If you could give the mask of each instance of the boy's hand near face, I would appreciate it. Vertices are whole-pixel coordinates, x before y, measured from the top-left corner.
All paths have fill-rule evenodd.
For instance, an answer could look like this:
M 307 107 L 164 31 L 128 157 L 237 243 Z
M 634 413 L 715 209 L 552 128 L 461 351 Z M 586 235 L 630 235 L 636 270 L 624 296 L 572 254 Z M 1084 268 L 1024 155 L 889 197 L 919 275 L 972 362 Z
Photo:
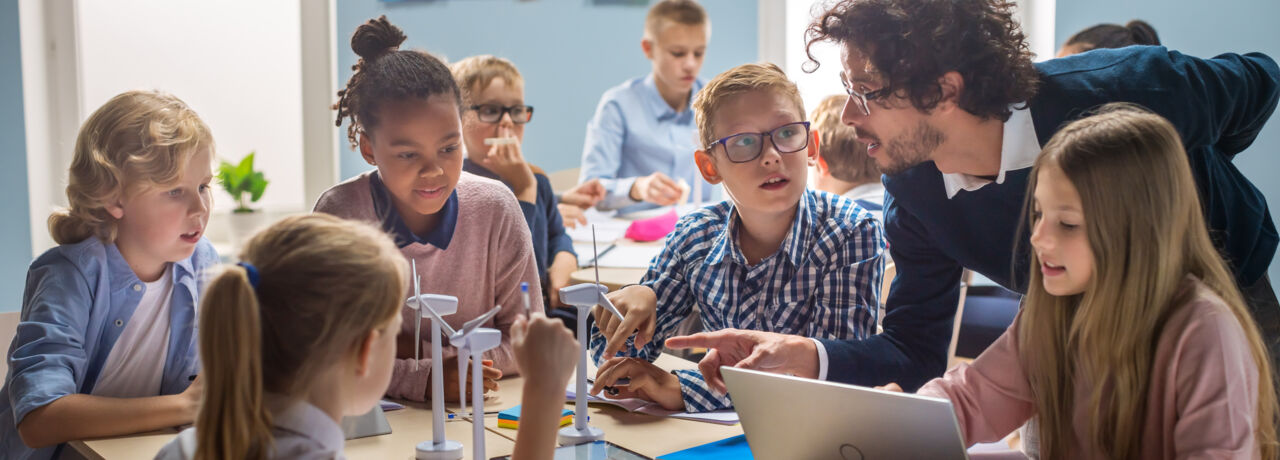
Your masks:
M 593 312 L 602 335 L 607 341 L 602 357 L 612 358 L 624 347 L 628 337 L 635 333 L 634 347 L 639 350 L 652 340 L 656 325 L 656 295 L 651 288 L 641 285 L 633 285 L 606 295 L 624 317 L 618 318 L 600 306 L 594 307 Z
M 674 204 L 681 199 L 683 192 L 680 184 L 661 172 L 657 172 L 636 179 L 629 194 L 633 200 L 647 202 L 662 206 L 666 206 Z
M 668 410 L 685 410 L 681 388 L 678 377 L 643 359 L 624 357 L 615 357 L 604 362 L 598 369 L 594 383 L 590 390 L 590 394 L 597 394 L 607 386 L 615 389 L 617 393 L 611 392 L 608 396 L 612 398 L 639 398 L 655 402 Z M 615 385 L 619 379 L 628 378 L 630 383 L 623 385 Z
M 483 166 L 493 171 L 505 182 L 510 185 L 518 200 L 529 203 L 536 203 L 537 193 L 537 183 L 532 170 L 522 155 L 520 143 L 506 143 L 491 146 L 486 156 L 482 161 Z M 516 138 L 510 129 L 504 126 L 499 129 L 499 135 L 503 138 Z

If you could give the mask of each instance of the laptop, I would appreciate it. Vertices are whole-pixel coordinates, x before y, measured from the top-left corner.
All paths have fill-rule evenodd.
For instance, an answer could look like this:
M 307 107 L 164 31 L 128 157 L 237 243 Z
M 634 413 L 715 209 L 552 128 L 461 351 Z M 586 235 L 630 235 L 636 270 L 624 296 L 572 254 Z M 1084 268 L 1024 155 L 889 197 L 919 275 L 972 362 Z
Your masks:
M 788 458 L 856 460 L 896 458 L 967 459 L 967 454 L 950 401 L 941 399 L 729 367 L 721 367 L 721 371 L 755 458 Z

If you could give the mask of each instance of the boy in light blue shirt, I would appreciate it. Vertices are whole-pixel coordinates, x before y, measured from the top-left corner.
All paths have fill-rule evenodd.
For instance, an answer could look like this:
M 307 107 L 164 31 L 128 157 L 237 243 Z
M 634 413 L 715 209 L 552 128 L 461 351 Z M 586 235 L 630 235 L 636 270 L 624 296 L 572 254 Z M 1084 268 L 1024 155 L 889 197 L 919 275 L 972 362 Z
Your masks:
M 696 150 L 694 119 L 690 102 L 704 82 L 696 77 L 702 65 L 710 30 L 709 21 L 703 8 L 692 0 L 661 0 L 651 8 L 646 19 L 642 48 L 653 66 L 652 74 L 630 80 L 605 92 L 592 119 L 587 126 L 579 183 L 597 178 L 607 191 L 605 197 L 596 204 L 597 209 L 631 212 L 677 203 L 695 184 L 702 189 L 692 196 L 710 200 L 713 188 L 697 174 L 692 153 Z

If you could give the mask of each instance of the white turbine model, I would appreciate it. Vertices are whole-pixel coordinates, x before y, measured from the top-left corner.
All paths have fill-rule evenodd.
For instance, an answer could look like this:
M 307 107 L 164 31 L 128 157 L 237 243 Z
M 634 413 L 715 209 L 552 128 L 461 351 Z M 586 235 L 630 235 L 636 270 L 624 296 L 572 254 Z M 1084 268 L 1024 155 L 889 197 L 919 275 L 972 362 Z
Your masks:
M 473 458 L 483 459 L 485 450 L 484 440 L 482 366 L 481 361 L 483 352 L 496 348 L 501 344 L 501 331 L 490 328 L 480 328 L 479 326 L 494 316 L 502 307 L 497 306 L 480 316 L 465 323 L 461 330 L 455 330 L 441 319 L 435 308 L 437 304 L 450 307 L 456 311 L 457 298 L 449 296 L 427 295 L 418 295 L 425 307 L 421 310 L 433 318 L 433 370 L 434 376 L 443 376 L 441 366 L 437 365 L 439 329 L 434 328 L 437 323 L 448 332 L 450 343 L 458 350 L 459 374 L 459 392 L 462 411 L 459 416 L 464 415 L 466 408 L 465 398 L 468 360 L 476 363 L 472 369 L 472 407 L 479 407 L 480 417 L 472 417 L 473 433 Z M 433 411 L 435 410 L 438 391 L 440 403 L 439 407 L 443 407 L 442 378 L 433 378 Z M 418 458 L 442 458 L 440 457 L 423 457 L 424 442 L 417 445 Z M 461 458 L 461 448 L 459 444 L 457 456 L 447 458 L 455 459 Z M 442 438 L 443 422 L 440 420 L 440 434 L 436 439 Z
M 559 430 L 558 441 L 560 445 L 576 445 L 603 439 L 604 431 L 588 425 L 587 404 L 587 352 L 586 348 L 587 338 L 587 318 L 590 309 L 598 304 L 620 319 L 624 317 L 605 295 L 608 291 L 607 287 L 599 283 L 598 266 L 596 266 L 596 284 L 586 283 L 560 288 L 560 298 L 562 302 L 577 308 L 577 335 L 580 348 L 580 359 L 578 364 L 575 394 L 575 407 L 574 424 Z M 595 229 L 593 224 L 593 250 L 595 247 Z
M 430 294 L 424 296 L 420 292 L 420 279 L 417 274 L 415 261 L 414 266 L 414 297 L 410 299 L 412 306 L 417 312 L 418 319 L 415 328 L 415 366 L 420 346 L 419 331 L 421 327 L 421 318 L 432 318 L 432 339 L 431 343 L 432 367 L 432 417 L 433 437 L 431 441 L 425 441 L 417 444 L 415 458 L 419 460 L 457 460 L 463 457 L 463 445 L 459 442 L 445 439 L 445 409 L 443 383 L 443 363 L 440 339 L 442 326 L 449 327 L 441 317 L 456 313 L 458 301 L 456 297 Z

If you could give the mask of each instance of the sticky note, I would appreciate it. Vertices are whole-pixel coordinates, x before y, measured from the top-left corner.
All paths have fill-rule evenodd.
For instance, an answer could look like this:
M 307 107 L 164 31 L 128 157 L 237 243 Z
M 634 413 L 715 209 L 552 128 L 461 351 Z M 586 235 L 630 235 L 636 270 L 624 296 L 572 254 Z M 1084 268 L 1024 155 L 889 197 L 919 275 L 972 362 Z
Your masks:
M 518 405 L 511 408 L 499 412 L 498 417 L 498 427 L 503 428 L 518 429 L 520 417 L 520 406 Z M 573 422 L 573 411 L 568 409 L 564 409 L 558 426 L 565 426 Z

